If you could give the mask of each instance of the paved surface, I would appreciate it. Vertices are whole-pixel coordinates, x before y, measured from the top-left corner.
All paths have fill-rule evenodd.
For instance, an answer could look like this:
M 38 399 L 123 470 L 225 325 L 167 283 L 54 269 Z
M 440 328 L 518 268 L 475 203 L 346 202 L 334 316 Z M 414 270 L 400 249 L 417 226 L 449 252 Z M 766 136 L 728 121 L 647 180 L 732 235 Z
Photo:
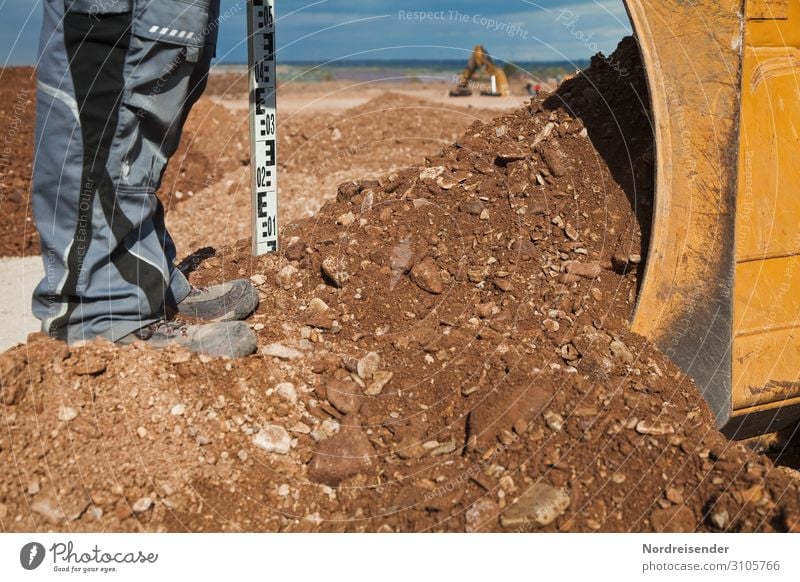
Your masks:
M 0 296 L 3 300 L 0 304 L 0 352 L 25 341 L 28 334 L 39 331 L 40 327 L 39 321 L 31 314 L 31 295 L 37 283 L 43 276 L 43 270 L 42 259 L 37 256 L 20 258 L 0 258 Z

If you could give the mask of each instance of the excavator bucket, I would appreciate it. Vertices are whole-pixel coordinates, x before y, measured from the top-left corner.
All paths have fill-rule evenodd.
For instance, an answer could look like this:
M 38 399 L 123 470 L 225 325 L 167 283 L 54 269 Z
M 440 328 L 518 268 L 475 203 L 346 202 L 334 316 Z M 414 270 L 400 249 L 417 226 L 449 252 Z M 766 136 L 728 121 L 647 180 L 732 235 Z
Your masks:
M 625 0 L 648 75 L 656 146 L 656 196 L 648 255 L 632 328 L 651 340 L 697 382 L 716 417 L 719 428 L 731 438 L 744 438 L 777 430 L 800 420 L 800 133 L 800 0 L 737 0 L 732 2 L 671 0 Z

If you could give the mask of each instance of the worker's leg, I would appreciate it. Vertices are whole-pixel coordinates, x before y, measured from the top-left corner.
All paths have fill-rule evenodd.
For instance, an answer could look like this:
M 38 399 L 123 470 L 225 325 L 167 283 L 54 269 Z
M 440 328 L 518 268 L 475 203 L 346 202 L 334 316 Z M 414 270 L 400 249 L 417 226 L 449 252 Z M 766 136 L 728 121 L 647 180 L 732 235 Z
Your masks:
M 168 159 L 177 147 L 194 71 L 207 65 L 208 53 L 202 49 L 209 29 L 209 8 L 205 0 L 162 0 L 152 3 L 118 0 L 101 3 L 82 1 L 66 0 L 48 0 L 44 5 L 44 19 L 40 51 L 35 170 L 32 196 L 35 216 L 41 236 L 46 275 L 35 291 L 33 310 L 49 334 L 70 341 L 99 336 L 116 340 L 162 317 L 165 304 L 180 301 L 190 290 L 185 278 L 171 266 L 176 252 L 165 230 L 155 193 Z

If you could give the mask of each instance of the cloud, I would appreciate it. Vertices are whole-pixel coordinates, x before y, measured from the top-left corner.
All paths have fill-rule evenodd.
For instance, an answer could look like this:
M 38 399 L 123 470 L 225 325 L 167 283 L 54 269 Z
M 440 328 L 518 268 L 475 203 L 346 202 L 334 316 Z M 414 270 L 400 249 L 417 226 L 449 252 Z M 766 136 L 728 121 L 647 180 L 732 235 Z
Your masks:
M 278 56 L 283 61 L 303 60 L 415 58 L 434 59 L 465 59 L 474 44 L 483 43 L 494 57 L 502 61 L 587 59 L 595 46 L 606 53 L 612 51 L 622 36 L 631 33 L 622 0 L 496 0 L 488 3 L 484 0 L 376 0 L 366 3 L 361 0 L 283 0 L 278 5 Z M 41 0 L 0 0 L 0 54 L 9 65 L 35 62 L 41 16 Z M 220 24 L 218 55 L 223 62 L 244 62 L 246 58 L 246 27 L 244 10 L 230 8 L 244 5 L 244 0 L 222 0 L 222 13 L 231 12 Z M 578 19 L 568 28 L 559 16 L 567 9 Z M 427 14 L 414 18 L 407 15 L 419 12 Z

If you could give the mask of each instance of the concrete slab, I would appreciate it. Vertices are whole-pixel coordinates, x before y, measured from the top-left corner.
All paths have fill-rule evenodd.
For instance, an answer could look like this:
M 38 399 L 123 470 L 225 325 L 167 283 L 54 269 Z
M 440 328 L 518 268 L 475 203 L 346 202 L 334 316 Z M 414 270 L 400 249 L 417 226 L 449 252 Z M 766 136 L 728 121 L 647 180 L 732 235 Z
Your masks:
M 40 331 L 40 322 L 31 314 L 31 298 L 33 290 L 44 275 L 43 264 L 40 256 L 17 258 L 0 258 L 0 295 L 3 299 L 0 303 L 0 352 L 25 341 L 29 333 Z

